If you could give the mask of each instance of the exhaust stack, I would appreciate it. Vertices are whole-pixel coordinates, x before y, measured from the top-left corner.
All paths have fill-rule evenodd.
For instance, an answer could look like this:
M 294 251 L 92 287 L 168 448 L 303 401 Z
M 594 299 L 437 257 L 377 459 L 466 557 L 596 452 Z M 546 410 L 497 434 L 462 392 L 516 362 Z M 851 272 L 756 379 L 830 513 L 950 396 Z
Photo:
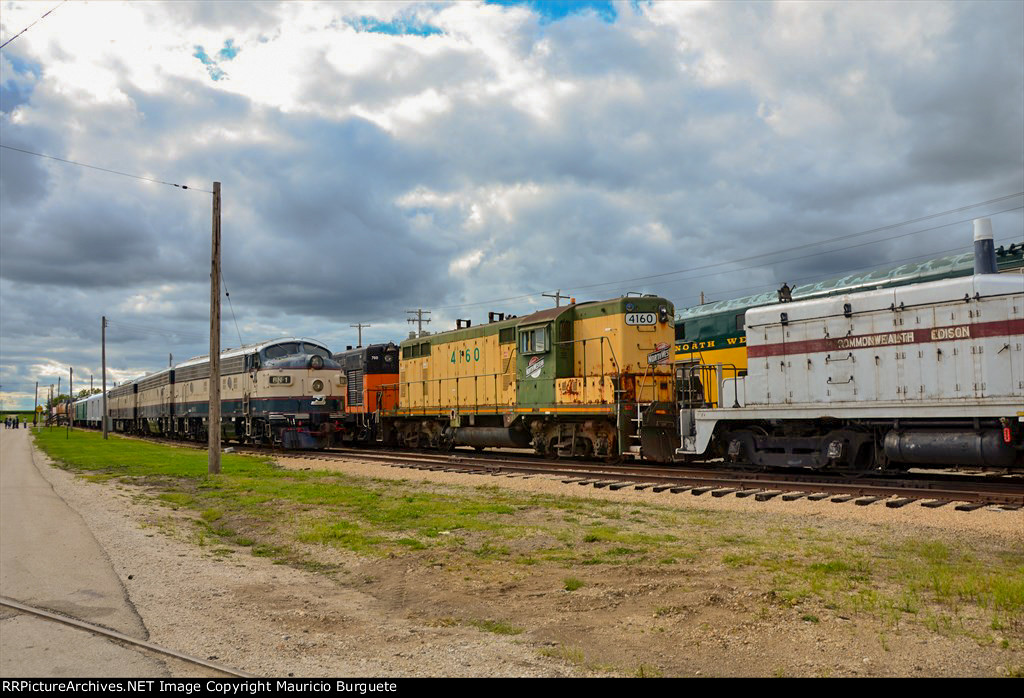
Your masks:
M 990 218 L 980 218 L 973 221 L 974 229 L 974 275 L 998 273 L 991 222 Z

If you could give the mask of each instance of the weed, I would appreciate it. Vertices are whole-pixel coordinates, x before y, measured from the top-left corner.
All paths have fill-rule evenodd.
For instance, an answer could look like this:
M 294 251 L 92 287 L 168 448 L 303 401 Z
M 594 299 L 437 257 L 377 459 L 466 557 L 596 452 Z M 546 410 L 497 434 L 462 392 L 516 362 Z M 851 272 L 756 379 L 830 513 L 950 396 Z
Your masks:
M 487 620 L 473 620 L 468 624 L 492 633 L 503 635 L 518 635 L 522 633 L 523 629 L 501 621 Z
M 563 580 L 564 590 L 570 592 L 578 590 L 584 586 L 584 582 L 574 577 L 568 577 Z

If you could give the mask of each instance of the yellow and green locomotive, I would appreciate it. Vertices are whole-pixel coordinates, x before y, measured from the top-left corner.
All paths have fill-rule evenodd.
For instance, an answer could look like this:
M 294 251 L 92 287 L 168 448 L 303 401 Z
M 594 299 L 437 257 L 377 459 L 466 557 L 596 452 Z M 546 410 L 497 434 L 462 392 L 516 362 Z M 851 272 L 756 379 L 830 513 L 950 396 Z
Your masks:
M 489 323 L 407 340 L 400 345 L 398 407 L 386 414 L 384 436 L 387 442 L 414 447 L 450 448 L 454 446 L 532 448 L 537 452 L 561 457 L 594 456 L 612 460 L 655 447 L 642 427 L 648 415 L 665 413 L 670 421 L 675 389 L 672 362 L 674 306 L 658 296 L 629 296 L 606 301 L 581 303 L 544 310 L 527 316 L 506 318 L 492 314 Z

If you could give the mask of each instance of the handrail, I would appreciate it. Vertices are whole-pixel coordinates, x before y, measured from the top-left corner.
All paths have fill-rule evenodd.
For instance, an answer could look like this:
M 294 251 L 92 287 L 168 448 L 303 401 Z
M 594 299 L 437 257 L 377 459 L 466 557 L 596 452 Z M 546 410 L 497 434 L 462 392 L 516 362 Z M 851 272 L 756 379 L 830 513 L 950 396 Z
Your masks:
M 735 364 L 729 363 L 717 363 L 715 364 L 692 364 L 682 366 L 683 376 L 682 384 L 684 393 L 683 407 L 692 407 L 704 405 L 711 407 L 720 407 L 722 402 L 723 373 L 728 370 L 732 373 L 734 393 L 734 408 L 739 408 L 738 395 L 738 386 L 739 370 Z M 700 393 L 701 405 L 695 405 L 690 403 L 686 396 L 686 390 L 695 376 L 700 384 Z M 717 390 L 717 400 L 711 400 L 706 387 L 710 382 L 711 375 L 715 377 L 715 383 Z
M 595 340 L 599 340 L 602 351 L 605 340 L 608 343 L 612 361 L 615 368 L 615 375 L 621 375 L 622 371 L 615 355 L 613 345 L 608 337 L 601 335 L 602 336 L 570 340 L 564 340 L 553 343 L 556 344 L 573 344 L 578 342 L 582 342 L 584 351 L 583 358 L 583 370 L 586 371 L 586 360 L 585 362 L 586 343 Z M 602 352 L 601 359 L 602 372 L 600 377 L 604 378 L 605 374 L 603 370 L 604 362 L 604 357 Z M 581 377 L 590 377 L 585 375 Z

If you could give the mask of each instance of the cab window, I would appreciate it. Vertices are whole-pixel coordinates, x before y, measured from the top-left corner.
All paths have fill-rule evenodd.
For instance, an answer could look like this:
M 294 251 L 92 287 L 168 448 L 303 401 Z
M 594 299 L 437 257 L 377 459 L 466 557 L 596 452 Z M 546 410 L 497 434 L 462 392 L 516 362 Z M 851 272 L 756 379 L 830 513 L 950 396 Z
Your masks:
M 308 343 L 303 343 L 304 353 L 312 355 L 317 355 L 326 358 L 331 358 L 329 351 L 317 345 Z
M 271 346 L 266 348 L 263 353 L 266 359 L 274 359 L 299 353 L 298 343 L 290 342 Z
M 533 329 L 521 331 L 520 336 L 519 349 L 519 353 L 525 354 L 530 353 L 542 353 L 547 351 L 546 328 L 542 327 Z

